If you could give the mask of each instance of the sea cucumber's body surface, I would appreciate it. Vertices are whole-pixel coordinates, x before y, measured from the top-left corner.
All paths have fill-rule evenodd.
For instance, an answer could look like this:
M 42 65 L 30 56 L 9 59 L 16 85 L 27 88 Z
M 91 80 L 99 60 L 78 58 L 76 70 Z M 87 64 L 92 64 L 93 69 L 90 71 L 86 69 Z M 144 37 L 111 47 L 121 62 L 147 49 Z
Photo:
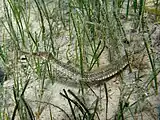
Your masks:
M 4 79 L 4 73 L 2 69 L 0 67 L 0 84 L 2 84 Z

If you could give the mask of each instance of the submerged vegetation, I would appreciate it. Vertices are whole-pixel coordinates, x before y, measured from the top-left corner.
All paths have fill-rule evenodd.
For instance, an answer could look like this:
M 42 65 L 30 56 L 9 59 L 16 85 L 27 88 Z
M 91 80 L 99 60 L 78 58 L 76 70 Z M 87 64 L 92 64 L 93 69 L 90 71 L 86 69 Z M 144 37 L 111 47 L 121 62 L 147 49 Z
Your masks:
M 55 119 L 76 120 L 104 120 L 113 119 L 117 120 L 154 119 L 158 119 L 158 105 L 156 106 L 152 99 L 157 97 L 159 93 L 159 82 L 158 75 L 160 71 L 160 52 L 157 48 L 160 40 L 160 25 L 160 0 L 145 0 L 86 0 L 1 0 L 1 20 L 0 25 L 1 29 L 0 38 L 0 65 L 4 72 L 5 77 L 0 78 L 1 85 L 0 86 L 0 120 L 31 120 Z M 113 89 L 117 90 L 108 93 Z M 119 83 L 109 83 L 115 81 Z M 55 90 L 60 89 L 59 93 Z M 57 105 L 61 102 L 62 106 Z M 63 84 L 60 87 L 58 83 Z M 93 86 L 89 83 L 95 83 Z

